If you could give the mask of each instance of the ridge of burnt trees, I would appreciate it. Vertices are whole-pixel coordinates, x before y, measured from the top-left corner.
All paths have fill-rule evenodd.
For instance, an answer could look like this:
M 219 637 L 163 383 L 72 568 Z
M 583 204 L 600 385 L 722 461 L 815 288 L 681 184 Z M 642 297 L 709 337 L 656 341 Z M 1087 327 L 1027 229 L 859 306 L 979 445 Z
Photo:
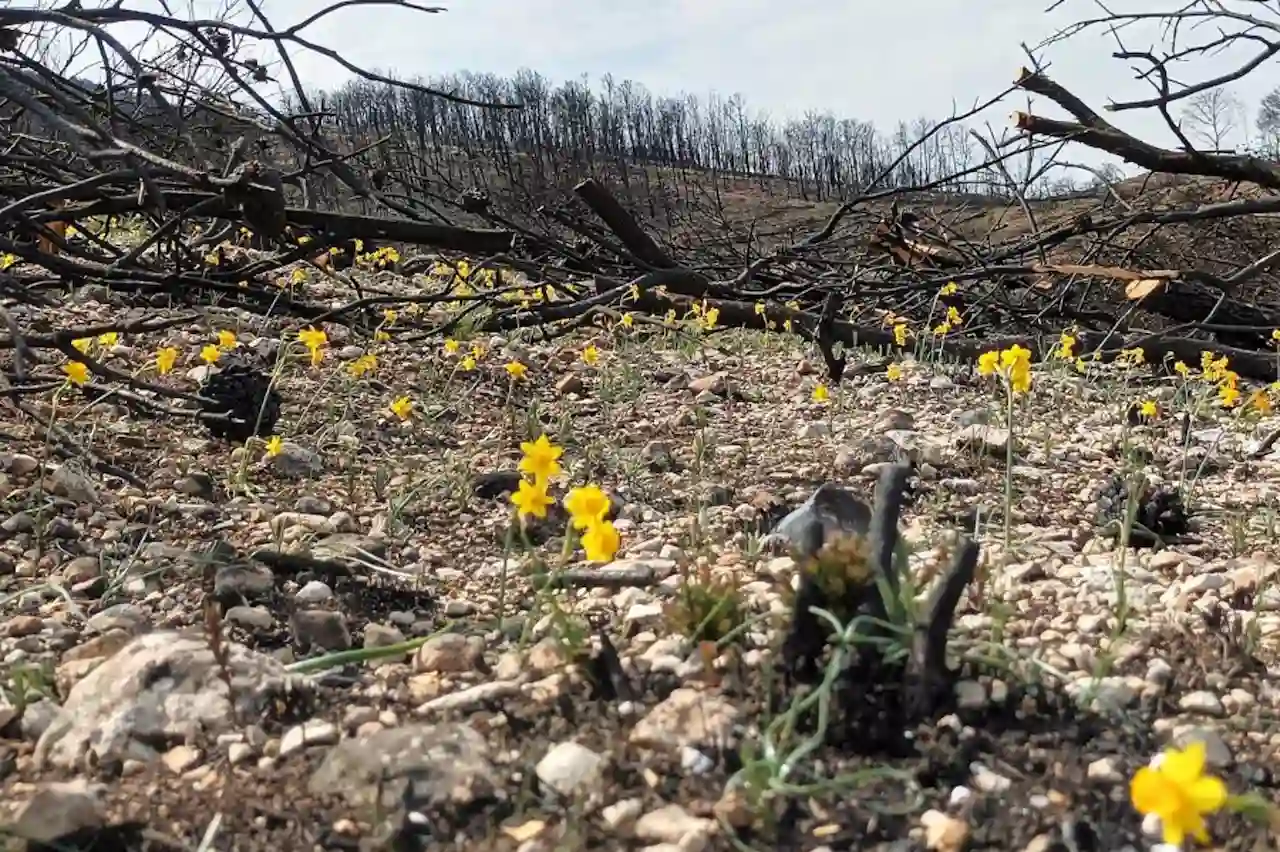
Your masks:
M 556 86 L 535 71 L 521 70 L 508 79 L 492 74 L 458 74 L 431 80 L 429 84 L 483 100 L 521 103 L 521 111 L 486 111 L 445 103 L 410 90 L 357 79 L 335 91 L 317 93 L 313 100 L 330 115 L 332 131 L 353 140 L 389 137 L 414 160 L 455 176 L 483 180 L 475 161 L 482 160 L 532 190 L 599 175 L 602 168 L 610 168 L 621 184 L 656 179 L 640 166 L 652 166 L 707 175 L 749 179 L 760 192 L 817 201 L 843 197 L 863 189 L 935 124 L 923 118 L 901 123 L 887 136 L 868 121 L 811 113 L 799 120 L 780 122 L 750 110 L 742 97 L 655 96 L 641 85 L 604 76 L 595 89 L 584 80 L 570 80 Z M 948 127 L 901 159 L 883 182 L 889 186 L 929 183 L 963 172 L 978 161 L 978 150 L 961 126 Z M 967 191 L 984 194 L 1004 188 L 995 171 L 973 177 L 962 185 Z M 398 171 L 407 164 L 388 157 L 374 165 Z

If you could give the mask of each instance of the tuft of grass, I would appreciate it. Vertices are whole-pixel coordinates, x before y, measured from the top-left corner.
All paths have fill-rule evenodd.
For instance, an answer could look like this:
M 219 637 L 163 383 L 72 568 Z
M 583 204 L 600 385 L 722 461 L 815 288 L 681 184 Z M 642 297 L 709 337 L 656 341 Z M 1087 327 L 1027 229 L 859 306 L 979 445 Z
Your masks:
M 730 641 L 743 632 L 748 621 L 748 611 L 740 585 L 735 577 L 714 577 L 709 566 L 704 566 L 695 571 L 687 571 L 673 601 L 667 606 L 665 614 L 667 624 L 696 643 L 709 642 L 717 644 Z

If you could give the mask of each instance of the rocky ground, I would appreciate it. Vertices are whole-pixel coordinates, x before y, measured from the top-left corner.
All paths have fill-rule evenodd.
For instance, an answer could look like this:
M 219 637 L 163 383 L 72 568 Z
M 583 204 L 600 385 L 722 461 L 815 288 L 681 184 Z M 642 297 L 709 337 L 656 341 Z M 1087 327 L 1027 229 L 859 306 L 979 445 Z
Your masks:
M 1272 683 L 1280 621 L 1275 550 L 1280 454 L 1258 445 L 1280 418 L 1200 407 L 1181 442 L 1183 408 L 1174 381 L 1141 368 L 1073 370 L 1069 362 L 1036 367 L 1034 387 L 1015 413 L 1012 507 L 1006 539 L 1003 408 L 996 385 L 969 366 L 857 353 L 862 367 L 821 401 L 816 357 L 789 336 L 658 328 L 638 318 L 554 340 L 462 338 L 456 353 L 411 330 L 422 319 L 404 305 L 371 345 L 330 326 L 318 366 L 294 342 L 299 325 L 216 307 L 168 330 L 93 343 L 103 364 L 160 386 L 193 391 L 205 372 L 196 354 L 224 331 L 224 359 L 291 348 L 279 373 L 281 445 L 231 445 L 142 398 L 69 389 L 30 404 L 80 445 L 137 482 L 94 469 L 31 419 L 7 418 L 0 468 L 0 782 L 8 836 L 34 838 L 29 849 L 433 849 L 500 850 L 937 849 L 1146 850 L 1159 841 L 1128 802 L 1128 777 L 1166 743 L 1205 739 L 1212 764 L 1234 790 L 1274 795 L 1280 692 Z M 954 630 L 956 684 L 944 708 L 924 720 L 904 716 L 898 692 L 869 675 L 829 690 L 830 718 L 779 725 L 813 688 L 791 684 L 777 665 L 796 564 L 767 545 L 766 533 L 825 481 L 868 495 L 885 464 L 909 459 L 918 474 L 902 525 L 921 587 L 945 559 L 956 528 L 977 522 L 986 580 L 963 600 Z M 623 543 L 614 563 L 594 566 L 572 553 L 559 590 L 545 581 L 564 567 L 559 526 L 535 523 L 528 548 L 509 532 L 519 443 L 544 432 L 564 448 L 565 485 L 595 482 L 611 494 Z M 1098 524 L 1097 488 L 1124 470 L 1188 488 L 1193 533 L 1169 548 L 1118 551 Z M 740 604 L 733 633 L 714 646 L 694 641 L 690 588 Z M 59 309 L 57 324 L 89 326 L 129 308 L 92 287 Z M 1210 820 L 1221 849 L 1265 849 L 1260 831 L 1236 816 Z M 169 344 L 182 353 L 172 373 L 154 376 L 154 351 Z M 1149 398 L 1160 413 L 1130 426 L 1128 408 Z M 371 351 L 377 363 L 358 377 L 350 367 Z M 403 396 L 414 405 L 404 421 L 389 410 Z M 503 366 L 516 359 L 529 371 L 515 380 Z M 58 355 L 36 370 L 60 378 Z

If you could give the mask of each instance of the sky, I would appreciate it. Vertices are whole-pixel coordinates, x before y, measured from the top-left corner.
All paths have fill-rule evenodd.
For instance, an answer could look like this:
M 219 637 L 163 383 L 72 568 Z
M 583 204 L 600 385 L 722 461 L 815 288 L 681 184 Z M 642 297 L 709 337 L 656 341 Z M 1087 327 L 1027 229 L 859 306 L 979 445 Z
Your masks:
M 749 108 L 779 118 L 798 117 L 810 110 L 873 122 L 888 131 L 900 120 L 939 119 L 1001 93 L 1028 62 L 1022 44 L 1034 47 L 1070 23 L 1101 14 L 1095 0 L 1064 0 L 1051 12 L 1044 8 L 1050 0 L 894 0 L 886 3 L 816 0 L 452 0 L 440 14 L 427 14 L 390 4 L 346 6 L 307 27 L 301 35 L 337 51 L 354 65 L 410 78 L 466 71 L 508 74 L 527 67 L 556 82 L 586 74 L 594 84 L 605 73 L 640 83 L 657 95 L 741 93 Z M 1114 100 L 1150 97 L 1153 87 L 1135 77 L 1133 62 L 1111 58 L 1118 45 L 1116 35 L 1095 28 L 1036 52 L 1051 76 L 1097 109 Z M 334 89 L 352 76 L 332 60 L 297 49 L 291 51 L 308 86 Z M 1158 116 L 1148 109 L 1107 115 L 1119 127 L 1157 144 L 1170 145 L 1175 139 Z M 1180 65 L 1183 82 L 1194 82 L 1232 70 L 1255 49 L 1257 44 Z M 1280 82 L 1275 59 L 1229 88 L 1252 113 L 1261 97 Z M 328 5 L 318 0 L 260 0 L 277 30 L 298 23 Z M 1152 51 L 1172 46 L 1155 25 L 1139 24 L 1120 32 L 1125 49 Z M 1009 114 L 1026 106 L 1026 93 L 1016 93 L 980 116 L 999 130 L 1009 127 Z M 1107 5 L 1113 12 L 1171 11 L 1186 0 L 1112 0 Z M 1280 12 L 1269 12 L 1255 0 L 1225 0 L 1225 7 L 1263 16 L 1280 28 Z M 1185 43 L 1214 39 L 1218 21 L 1181 33 Z M 198 15 L 212 13 L 215 0 L 187 0 Z M 1066 118 L 1055 105 L 1037 104 L 1036 113 Z M 157 8 L 158 0 L 125 0 L 130 8 Z

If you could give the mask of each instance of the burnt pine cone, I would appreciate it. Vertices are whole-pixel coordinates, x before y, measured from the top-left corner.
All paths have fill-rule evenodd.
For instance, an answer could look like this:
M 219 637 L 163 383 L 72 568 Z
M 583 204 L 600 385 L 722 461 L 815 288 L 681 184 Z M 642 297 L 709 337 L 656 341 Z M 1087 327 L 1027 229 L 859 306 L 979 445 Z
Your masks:
M 207 415 L 230 415 L 224 419 L 203 419 L 206 428 L 213 437 L 241 443 L 254 436 L 265 437 L 273 433 L 279 418 L 281 407 L 281 397 L 271 384 L 271 377 L 251 365 L 241 362 L 236 362 L 227 365 L 208 377 L 201 388 L 201 396 L 208 400 L 201 403 L 201 412 Z

